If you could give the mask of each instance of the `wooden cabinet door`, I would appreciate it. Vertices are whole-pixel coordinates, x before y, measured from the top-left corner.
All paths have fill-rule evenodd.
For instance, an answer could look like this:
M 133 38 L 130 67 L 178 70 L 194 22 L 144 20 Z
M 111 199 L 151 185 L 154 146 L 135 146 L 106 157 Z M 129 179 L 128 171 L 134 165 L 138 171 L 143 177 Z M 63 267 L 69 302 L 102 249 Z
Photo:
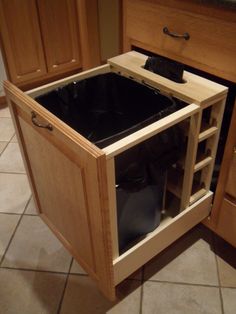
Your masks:
M 236 124 L 236 102 L 235 100 L 234 107 L 227 139 L 224 152 L 224 156 L 222 161 L 218 183 L 213 204 L 212 209 L 210 220 L 209 219 L 204 223 L 231 244 L 236 247 L 236 185 L 236 155 L 235 151 L 236 141 L 236 132 L 235 128 Z
M 112 263 L 112 255 L 108 203 L 106 164 L 105 154 L 33 100 L 9 82 L 5 82 L 5 90 L 9 105 L 14 119 L 19 141 L 36 203 L 41 217 L 82 266 L 97 282 L 104 294 L 111 299 L 114 298 L 114 285 Z
M 12 82 L 17 83 L 28 81 L 46 74 L 46 68 L 41 38 L 36 6 L 36 2 L 32 0 L 0 0 L 0 24 L 2 41 L 6 59 L 8 66 L 10 78 Z
M 236 142 L 235 145 L 232 150 L 232 158 L 229 171 L 226 187 L 225 192 L 236 200 Z
M 38 3 L 39 15 L 46 58 L 48 72 L 57 72 L 75 69 L 81 67 L 78 26 L 76 2 L 73 0 L 62 0 L 58 1 L 52 0 L 39 0 Z

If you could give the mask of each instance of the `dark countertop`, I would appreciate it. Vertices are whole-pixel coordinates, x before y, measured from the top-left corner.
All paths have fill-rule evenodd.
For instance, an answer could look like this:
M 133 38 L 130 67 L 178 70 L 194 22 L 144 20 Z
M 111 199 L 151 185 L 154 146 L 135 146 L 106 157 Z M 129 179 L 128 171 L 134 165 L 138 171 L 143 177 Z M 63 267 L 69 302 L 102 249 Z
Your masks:
M 217 6 L 224 7 L 230 9 L 236 9 L 236 0 L 196 0 L 196 2 L 197 2 L 204 5 L 205 4 Z

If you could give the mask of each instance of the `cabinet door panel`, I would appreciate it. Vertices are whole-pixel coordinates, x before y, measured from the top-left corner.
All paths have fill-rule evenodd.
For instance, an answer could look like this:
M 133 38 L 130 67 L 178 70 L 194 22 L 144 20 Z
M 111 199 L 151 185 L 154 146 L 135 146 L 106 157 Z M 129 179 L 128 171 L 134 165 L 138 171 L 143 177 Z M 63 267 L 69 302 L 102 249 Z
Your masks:
M 225 198 L 224 198 L 221 205 L 221 210 L 219 214 L 219 222 L 217 227 L 216 232 L 221 236 L 227 241 L 235 247 L 236 247 L 236 204 Z
M 90 275 L 95 278 L 104 294 L 110 298 L 114 298 L 114 286 L 112 266 L 112 259 L 111 238 L 109 226 L 108 195 L 107 187 L 106 160 L 105 154 L 45 109 L 38 105 L 35 101 L 15 87 L 9 82 L 5 82 L 5 90 L 14 119 L 19 141 L 33 192 L 40 216 L 45 221 L 55 234 Z M 49 123 L 53 129 L 45 128 Z M 32 120 L 32 112 L 37 116 Z M 37 126 L 38 122 L 41 127 Z
M 67 0 L 53 1 L 55 0 L 40 0 L 38 3 L 39 13 L 46 57 L 48 70 L 50 72 L 59 72 L 63 70 L 70 70 L 81 67 L 79 47 L 79 36 L 75 1 Z
M 2 39 L 6 58 L 9 70 L 10 78 L 13 82 L 18 83 L 42 76 L 46 73 L 46 68 L 41 38 L 36 5 L 35 1 L 29 0 L 20 0 L 22 1 L 14 0 L 9 1 L 7 0 L 0 0 L 0 23 Z
M 233 155 L 230 166 L 227 182 L 226 189 L 226 193 L 230 195 L 230 196 L 235 198 L 236 200 L 236 146 L 234 146 L 233 151 Z

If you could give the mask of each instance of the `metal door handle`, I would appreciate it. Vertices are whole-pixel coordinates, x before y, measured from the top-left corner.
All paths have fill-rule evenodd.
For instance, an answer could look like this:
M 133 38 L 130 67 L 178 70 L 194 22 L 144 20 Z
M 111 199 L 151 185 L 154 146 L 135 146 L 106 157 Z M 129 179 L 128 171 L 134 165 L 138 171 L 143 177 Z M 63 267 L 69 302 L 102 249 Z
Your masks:
M 34 125 L 41 128 L 45 128 L 51 131 L 53 130 L 53 126 L 49 123 L 47 124 L 43 124 L 37 121 L 37 116 L 35 112 L 33 110 L 31 113 L 31 120 Z
M 163 33 L 172 37 L 177 38 L 184 38 L 185 40 L 189 40 L 190 38 L 190 37 L 189 33 L 185 32 L 184 34 L 179 34 L 168 31 L 170 30 L 166 27 L 163 28 Z

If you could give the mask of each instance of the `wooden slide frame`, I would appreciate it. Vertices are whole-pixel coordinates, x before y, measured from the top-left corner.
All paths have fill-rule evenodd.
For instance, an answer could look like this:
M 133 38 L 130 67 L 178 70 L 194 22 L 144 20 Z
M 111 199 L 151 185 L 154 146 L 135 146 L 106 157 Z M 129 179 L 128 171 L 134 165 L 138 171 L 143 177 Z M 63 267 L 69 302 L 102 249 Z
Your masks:
M 194 226 L 208 216 L 211 208 L 212 194 L 209 189 L 227 91 L 226 87 L 207 80 L 187 72 L 184 73 L 185 84 L 179 84 L 145 70 L 143 66 L 147 57 L 135 52 L 129 52 L 120 56 L 110 59 L 106 65 L 54 82 L 24 93 L 8 81 L 4 83 L 7 99 L 15 125 L 18 138 L 36 204 L 41 217 L 75 258 L 97 283 L 101 291 L 111 300 L 115 298 L 115 289 L 116 285 Z M 36 102 L 34 98 L 49 91 L 73 81 L 80 80 L 100 74 L 114 72 L 149 85 L 186 102 L 187 106 L 164 118 L 159 120 L 103 149 L 98 148 Z M 119 256 L 118 245 L 115 175 L 115 157 L 122 152 L 170 127 L 183 121 L 187 122 L 187 143 L 186 154 L 183 165 L 183 176 L 179 190 L 180 206 L 181 211 L 174 218 L 163 221 L 158 228 L 149 234 L 142 240 L 123 254 Z M 204 140 L 210 155 L 197 163 L 198 144 Z M 203 185 L 193 193 L 192 189 L 194 174 L 201 170 L 201 178 Z M 203 111 L 211 106 L 211 115 L 208 127 L 203 127 Z M 39 128 L 32 123 L 32 111 L 36 116 L 40 123 L 51 126 L 52 130 Z M 65 190 L 70 199 L 58 195 L 58 191 Z M 58 174 L 54 166 L 58 162 L 62 165 Z M 79 232 L 76 224 L 80 225 Z M 45 175 L 51 171 L 52 175 Z

